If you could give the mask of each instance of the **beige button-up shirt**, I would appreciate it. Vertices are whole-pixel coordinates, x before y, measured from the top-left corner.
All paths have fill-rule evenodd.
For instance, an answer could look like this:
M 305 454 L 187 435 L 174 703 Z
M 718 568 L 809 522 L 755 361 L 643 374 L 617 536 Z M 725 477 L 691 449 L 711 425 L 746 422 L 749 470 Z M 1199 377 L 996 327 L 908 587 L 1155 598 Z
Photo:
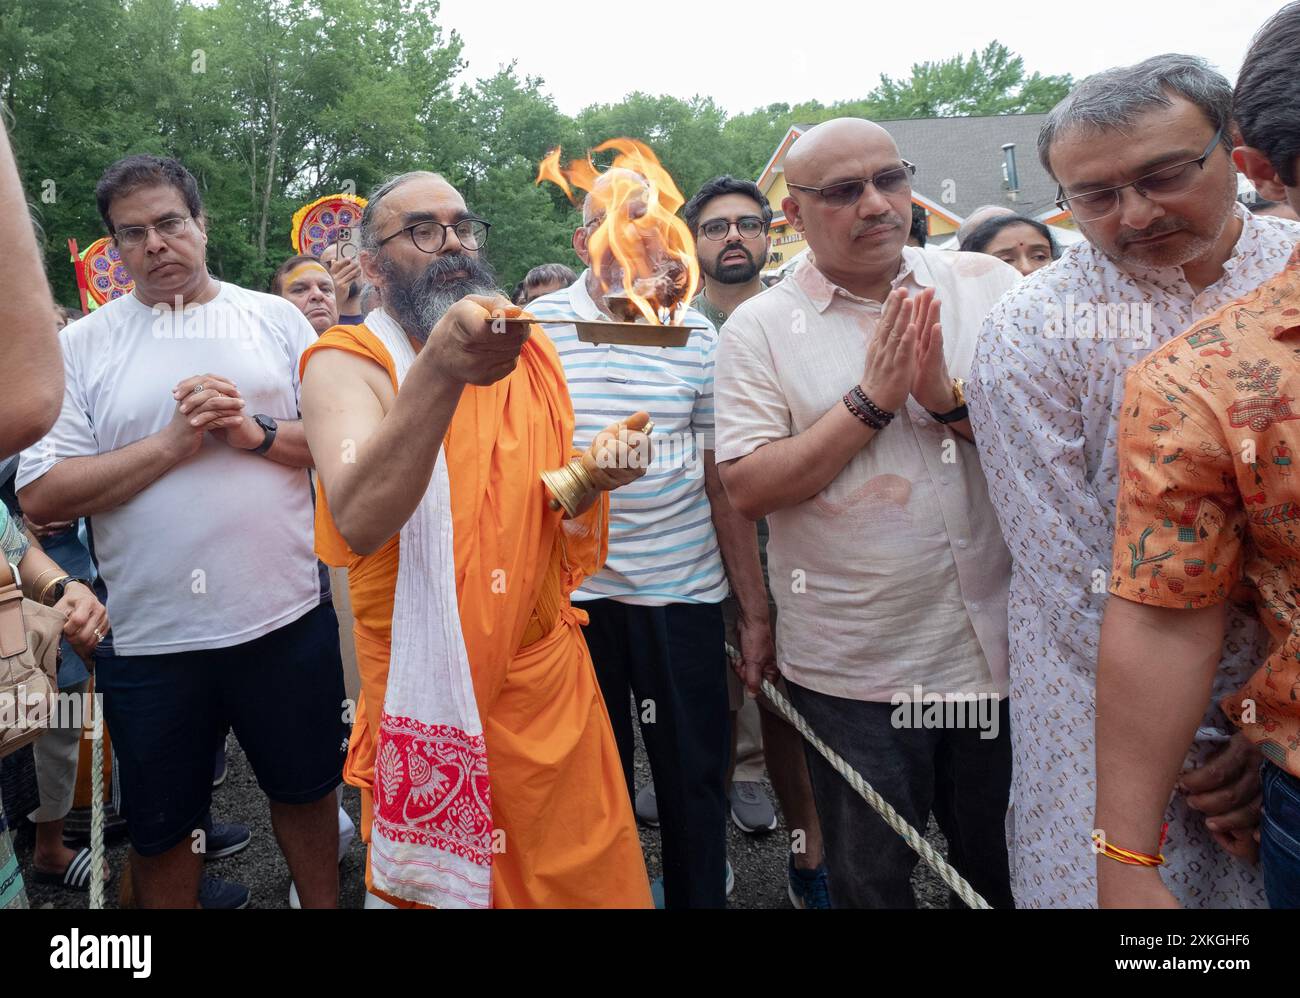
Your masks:
M 884 703 L 921 685 L 925 693 L 1007 695 L 1007 601 L 1011 562 L 987 494 L 975 447 L 935 421 L 911 398 L 890 425 L 875 436 L 819 495 L 768 516 L 770 585 L 777 604 L 777 650 L 781 672 L 793 682 L 827 695 Z M 882 304 L 852 295 L 823 276 L 809 256 L 790 277 L 743 304 L 723 326 L 715 372 L 716 456 L 719 463 L 745 456 L 769 442 L 795 436 L 813 425 L 862 379 L 868 345 L 876 331 Z M 943 305 L 944 352 L 951 375 L 964 378 L 970 369 L 980 324 L 993 305 L 1019 277 L 1014 270 L 991 256 L 908 249 L 893 284 L 915 291 L 934 286 Z

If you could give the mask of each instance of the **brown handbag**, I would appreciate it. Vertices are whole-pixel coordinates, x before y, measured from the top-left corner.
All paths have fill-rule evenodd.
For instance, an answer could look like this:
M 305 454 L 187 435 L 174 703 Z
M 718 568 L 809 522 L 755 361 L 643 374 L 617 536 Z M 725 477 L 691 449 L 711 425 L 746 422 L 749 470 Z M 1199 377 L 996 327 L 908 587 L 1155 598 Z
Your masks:
M 64 618 L 58 611 L 23 597 L 17 569 L 0 560 L 0 757 L 4 757 L 36 739 L 46 728 L 57 697 L 57 670 Z

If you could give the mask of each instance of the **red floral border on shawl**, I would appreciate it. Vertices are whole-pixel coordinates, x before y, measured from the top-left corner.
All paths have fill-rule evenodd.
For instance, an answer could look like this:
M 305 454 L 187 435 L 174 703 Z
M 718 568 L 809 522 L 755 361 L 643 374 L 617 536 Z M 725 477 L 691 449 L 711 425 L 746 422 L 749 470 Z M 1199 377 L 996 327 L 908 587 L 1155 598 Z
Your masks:
M 470 735 L 449 724 L 426 725 L 411 718 L 382 714 L 379 732 L 374 783 L 374 832 L 393 842 L 412 843 L 439 850 L 484 867 L 491 866 L 492 820 L 485 740 L 482 735 Z

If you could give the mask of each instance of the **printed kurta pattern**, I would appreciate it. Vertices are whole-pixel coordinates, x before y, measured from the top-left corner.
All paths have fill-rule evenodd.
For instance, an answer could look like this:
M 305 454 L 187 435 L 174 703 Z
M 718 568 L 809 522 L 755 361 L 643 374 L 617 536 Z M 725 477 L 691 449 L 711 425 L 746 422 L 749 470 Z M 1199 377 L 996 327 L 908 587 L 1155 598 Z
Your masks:
M 1271 632 L 1273 651 L 1242 687 L 1221 700 L 1221 709 L 1257 743 L 1268 760 L 1300 776 L 1300 483 L 1293 463 L 1300 439 L 1300 245 L 1285 271 L 1244 299 L 1198 325 L 1139 364 L 1129 376 L 1120 433 L 1121 480 L 1111 592 L 1130 600 L 1172 608 L 1201 608 L 1228 600 L 1253 602 Z
M 1095 858 L 1090 841 L 1095 805 L 1094 716 L 1097 651 L 1109 577 L 1119 473 L 1118 450 L 1124 371 L 1154 350 L 1280 272 L 1300 234 L 1297 223 L 1252 215 L 1238 208 L 1243 230 L 1219 280 L 1197 294 L 1178 269 L 1122 269 L 1087 242 L 1074 245 L 1054 264 L 1029 276 L 998 303 L 984 323 L 967 396 L 988 488 L 1014 561 L 1009 614 L 1013 770 L 1010 854 L 1018 907 L 1095 907 Z M 1204 828 L 1203 818 L 1176 796 L 1169 810 L 1166 881 L 1182 903 L 1193 907 L 1265 905 L 1261 881 L 1254 869 L 1222 852 Z M 1214 682 L 1215 701 L 1240 687 L 1262 657 L 1266 640 L 1252 612 L 1231 613 L 1223 662 Z M 1230 737 L 1231 726 L 1215 706 L 1202 722 L 1187 764 L 1203 762 Z

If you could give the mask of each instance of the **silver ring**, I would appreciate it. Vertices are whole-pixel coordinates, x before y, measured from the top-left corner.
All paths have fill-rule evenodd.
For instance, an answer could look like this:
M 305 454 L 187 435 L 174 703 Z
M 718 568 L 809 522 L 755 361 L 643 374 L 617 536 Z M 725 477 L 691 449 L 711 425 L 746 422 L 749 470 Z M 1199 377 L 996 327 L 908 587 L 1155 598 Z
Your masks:
M 206 390 L 207 388 L 206 384 L 201 383 L 196 385 L 192 391 L 192 394 L 197 394 L 202 392 Z
M 93 632 L 95 637 L 98 641 L 102 641 L 104 637 L 103 632 L 97 628 Z

